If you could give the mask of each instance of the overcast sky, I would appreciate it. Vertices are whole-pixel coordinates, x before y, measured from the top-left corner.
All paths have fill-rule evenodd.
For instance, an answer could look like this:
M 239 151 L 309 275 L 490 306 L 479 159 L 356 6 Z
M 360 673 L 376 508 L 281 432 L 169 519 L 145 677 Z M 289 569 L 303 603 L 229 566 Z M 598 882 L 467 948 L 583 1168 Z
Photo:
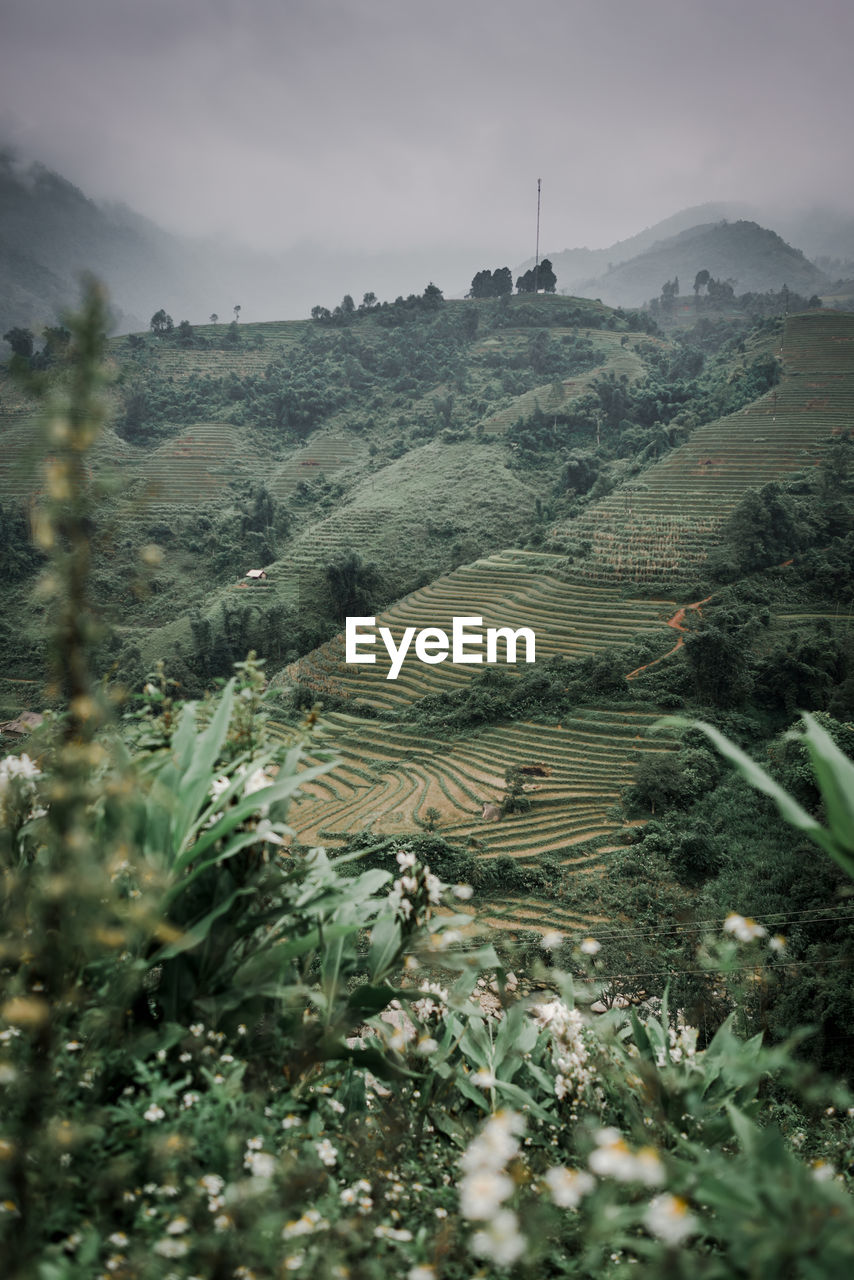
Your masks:
M 226 234 L 263 249 L 280 249 L 306 241 L 346 250 L 482 247 L 487 259 L 516 262 L 534 251 L 537 178 L 543 181 L 541 249 L 609 245 L 687 206 L 715 199 L 788 206 L 822 203 L 854 208 L 854 166 L 850 165 L 854 93 L 854 2 L 844 0 L 0 0 L 0 137 L 66 175 L 89 195 L 124 201 L 173 231 Z

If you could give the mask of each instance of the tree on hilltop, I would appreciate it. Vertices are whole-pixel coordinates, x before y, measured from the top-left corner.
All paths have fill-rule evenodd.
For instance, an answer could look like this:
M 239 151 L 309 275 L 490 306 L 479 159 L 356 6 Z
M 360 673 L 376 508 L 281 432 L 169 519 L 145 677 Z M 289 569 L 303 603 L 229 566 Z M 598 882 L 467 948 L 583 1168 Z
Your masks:
M 494 270 L 484 269 L 480 271 L 473 277 L 470 289 L 467 296 L 471 298 L 492 298 L 511 294 L 513 288 L 512 275 L 509 267 L 502 267 Z
M 173 319 L 161 308 L 151 317 L 150 324 L 150 329 L 155 335 L 160 336 L 172 332 L 174 325 Z
M 27 360 L 33 355 L 34 345 L 34 336 L 31 330 L 17 326 L 12 328 L 3 335 L 4 340 L 10 344 L 14 355 Z
M 542 291 L 548 293 L 556 293 L 557 278 L 549 259 L 544 258 L 537 267 L 532 268 L 516 279 L 516 287 L 517 293 L 533 293 Z
M 710 272 L 704 268 L 697 272 L 693 285 L 693 289 L 696 297 L 698 298 L 700 289 L 707 286 L 710 279 Z

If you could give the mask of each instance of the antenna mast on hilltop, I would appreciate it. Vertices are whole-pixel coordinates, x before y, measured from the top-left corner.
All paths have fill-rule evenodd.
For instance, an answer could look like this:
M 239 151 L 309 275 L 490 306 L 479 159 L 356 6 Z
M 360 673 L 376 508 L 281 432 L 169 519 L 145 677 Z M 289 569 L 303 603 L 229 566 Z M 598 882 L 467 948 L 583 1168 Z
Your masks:
M 537 187 L 538 187 L 537 206 L 536 242 L 535 265 L 535 286 L 534 293 L 538 293 L 539 255 L 540 208 L 541 204 L 541 178 L 538 178 Z

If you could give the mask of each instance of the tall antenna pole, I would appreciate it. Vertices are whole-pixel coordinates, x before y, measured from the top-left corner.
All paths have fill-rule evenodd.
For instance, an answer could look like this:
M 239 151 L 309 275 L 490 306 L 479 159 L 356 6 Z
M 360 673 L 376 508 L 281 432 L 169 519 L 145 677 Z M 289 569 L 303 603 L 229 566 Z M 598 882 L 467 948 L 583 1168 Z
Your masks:
M 535 294 L 538 293 L 539 255 L 540 210 L 541 202 L 541 179 L 538 177 L 537 215 L 536 238 L 535 273 Z

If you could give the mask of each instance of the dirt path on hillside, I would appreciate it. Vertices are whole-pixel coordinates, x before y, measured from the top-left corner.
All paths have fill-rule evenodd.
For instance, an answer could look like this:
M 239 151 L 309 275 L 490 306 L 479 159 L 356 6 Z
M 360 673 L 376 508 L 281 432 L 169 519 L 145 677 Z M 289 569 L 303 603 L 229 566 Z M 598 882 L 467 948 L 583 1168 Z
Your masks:
M 711 595 L 702 600 L 682 607 L 667 621 L 667 625 L 680 633 L 676 643 L 673 648 L 660 657 L 634 670 L 626 676 L 626 680 L 632 680 L 642 672 L 654 667 L 679 650 L 684 645 L 684 635 L 689 630 L 684 624 L 687 611 L 695 611 L 702 618 L 702 606 L 713 599 Z

